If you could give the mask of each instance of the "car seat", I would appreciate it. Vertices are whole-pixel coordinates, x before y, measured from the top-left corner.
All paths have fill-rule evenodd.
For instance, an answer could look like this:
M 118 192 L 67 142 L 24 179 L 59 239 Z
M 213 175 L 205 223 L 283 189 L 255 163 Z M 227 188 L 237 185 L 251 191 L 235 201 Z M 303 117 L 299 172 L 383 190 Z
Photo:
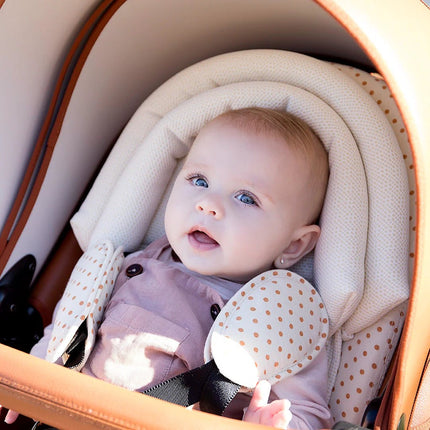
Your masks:
M 162 217 L 170 184 L 195 135 L 206 121 L 227 109 L 254 105 L 286 109 L 310 123 L 328 148 L 331 173 L 325 204 L 321 217 L 322 234 L 314 255 L 292 268 L 317 286 L 327 308 L 330 319 L 330 383 L 327 394 L 335 419 L 359 423 L 367 405 L 377 394 L 399 336 L 405 313 L 405 302 L 408 296 L 409 188 L 402 150 L 387 116 L 389 112 L 399 118 L 381 79 L 356 69 L 327 63 L 296 53 L 266 50 L 257 50 L 222 55 L 190 67 L 169 80 L 145 101 L 132 118 L 117 142 L 86 199 L 71 221 L 75 235 L 85 253 L 78 263 L 78 272 L 96 272 L 88 260 L 103 261 L 103 267 L 92 283 L 113 285 L 113 281 L 104 274 L 111 269 L 118 274 L 122 251 L 131 252 L 159 237 L 163 230 Z M 56 317 L 53 336 L 67 346 L 78 329 L 75 317 L 82 312 L 88 323 L 87 356 L 91 349 L 100 315 L 86 303 L 101 302 L 100 297 L 86 294 L 80 298 L 85 307 L 69 317 L 65 312 Z M 65 351 L 54 344 L 47 358 L 56 361 Z M 76 272 L 70 280 L 63 300 L 76 289 Z M 406 134 L 400 123 L 397 131 L 401 139 Z M 360 78 L 358 83 L 350 77 Z
M 412 166 L 411 161 L 410 161 L 412 158 L 409 152 L 405 150 L 404 155 L 405 159 L 408 164 L 408 172 L 409 173 L 413 172 L 413 169 L 410 169 L 409 167 Z M 391 118 L 392 112 L 388 113 L 386 113 L 387 117 L 390 117 L 390 119 L 394 124 L 394 120 L 398 121 L 397 117 Z M 414 200 L 414 195 L 415 191 L 414 187 L 411 187 L 410 194 L 411 192 L 411 200 Z M 415 249 L 412 245 L 411 250 L 411 255 L 414 251 Z M 412 240 L 414 236 L 414 230 L 412 230 Z M 361 72 L 357 71 L 353 73 L 359 73 Z M 414 224 L 412 220 L 411 225 Z M 392 76 L 388 76 L 389 79 Z M 392 80 L 391 78 L 391 82 L 392 84 Z M 364 86 L 367 84 L 363 84 Z M 413 243 L 413 239 L 412 242 L 410 243 Z M 367 81 L 362 81 L 365 82 Z

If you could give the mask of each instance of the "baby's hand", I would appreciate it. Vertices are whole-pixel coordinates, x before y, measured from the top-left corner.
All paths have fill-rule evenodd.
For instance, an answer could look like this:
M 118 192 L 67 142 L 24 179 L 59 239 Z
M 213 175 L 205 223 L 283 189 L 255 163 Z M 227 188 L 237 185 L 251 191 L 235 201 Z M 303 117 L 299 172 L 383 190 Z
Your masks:
M 268 403 L 271 387 L 267 381 L 260 381 L 255 388 L 254 393 L 243 419 L 246 421 L 270 426 L 281 429 L 286 429 L 291 421 L 292 415 L 289 409 L 291 404 L 288 400 L 276 400 L 270 403 Z
M 15 422 L 19 415 L 19 413 L 12 410 L 9 410 L 6 415 L 4 422 L 8 424 L 12 424 Z M 2 407 L 0 404 L 0 410 L 1 412 Z

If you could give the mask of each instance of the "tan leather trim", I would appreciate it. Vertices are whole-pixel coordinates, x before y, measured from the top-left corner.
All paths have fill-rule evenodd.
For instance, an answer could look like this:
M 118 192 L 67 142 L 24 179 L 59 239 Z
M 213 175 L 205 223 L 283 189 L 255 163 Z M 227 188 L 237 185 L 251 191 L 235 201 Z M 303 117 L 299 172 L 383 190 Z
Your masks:
M 0 396 L 4 406 L 19 411 L 25 411 L 27 415 L 59 428 L 84 430 L 99 429 L 164 429 L 168 430 L 182 428 L 189 430 L 206 429 L 220 429 L 227 430 L 244 428 L 242 422 L 200 412 L 194 411 L 121 388 L 31 356 L 0 344 L 0 363 L 14 363 L 13 369 L 0 366 Z M 265 428 L 258 425 L 246 424 L 248 430 Z
M 430 326 L 428 322 L 428 309 L 430 309 L 430 291 L 428 287 L 430 278 L 430 172 L 428 168 L 430 164 L 430 106 L 428 102 L 430 95 L 430 83 L 427 72 L 430 68 L 430 56 L 420 54 L 428 50 L 427 43 L 430 38 L 430 14 L 428 9 L 421 1 L 383 0 L 376 1 L 370 0 L 316 0 L 349 31 L 369 56 L 388 84 L 398 105 L 407 128 L 414 160 L 417 188 L 417 238 L 411 298 L 399 351 L 399 365 L 394 379 L 390 414 L 386 418 L 389 430 L 395 430 L 403 412 L 408 423 L 430 343 Z M 414 22 L 409 32 L 399 31 L 398 22 Z
M 0 236 L 0 272 L 3 270 L 28 220 L 41 188 L 56 144 L 72 93 L 88 55 L 102 30 L 113 15 L 126 0 L 106 0 L 101 2 L 82 28 L 75 39 L 58 78 L 49 109 L 28 165 L 24 178 L 18 191 L 17 197 L 7 218 Z M 68 84 L 62 97 L 62 87 L 75 54 L 81 49 L 80 45 L 91 30 L 91 34 L 75 66 Z M 27 201 L 21 212 L 21 207 L 30 185 L 43 150 L 47 138 L 46 151 Z M 56 105 L 61 102 L 53 127 L 50 127 L 56 111 Z
M 413 408 L 410 424 L 411 422 L 411 429 L 418 430 L 429 429 L 430 427 L 430 359 L 430 348 L 429 353 L 427 359 L 426 365 L 423 371 L 422 378 L 420 382 L 420 386 L 417 395 L 417 400 L 414 405 L 414 410 Z

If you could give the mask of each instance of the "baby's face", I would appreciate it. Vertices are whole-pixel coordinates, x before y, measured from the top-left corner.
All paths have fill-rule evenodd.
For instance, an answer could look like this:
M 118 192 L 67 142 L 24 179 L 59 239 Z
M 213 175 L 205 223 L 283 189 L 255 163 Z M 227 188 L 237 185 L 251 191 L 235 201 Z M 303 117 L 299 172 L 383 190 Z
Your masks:
M 281 138 L 253 133 L 238 128 L 228 122 L 215 121 L 206 126 L 197 137 L 177 178 L 167 205 L 165 220 L 166 233 L 172 247 L 184 265 L 191 270 L 206 275 L 214 275 L 240 282 L 246 282 L 254 276 L 272 267 L 275 260 L 296 236 L 298 230 L 305 223 L 304 193 L 310 193 L 308 184 L 309 176 L 305 160 L 294 152 Z

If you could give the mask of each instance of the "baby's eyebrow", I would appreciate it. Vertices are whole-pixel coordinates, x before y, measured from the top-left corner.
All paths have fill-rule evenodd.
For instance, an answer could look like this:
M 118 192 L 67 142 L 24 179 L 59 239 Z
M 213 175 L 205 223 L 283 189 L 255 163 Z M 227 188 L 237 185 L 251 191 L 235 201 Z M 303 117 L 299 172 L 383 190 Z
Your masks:
M 200 170 L 206 170 L 208 167 L 208 165 L 203 163 L 189 162 L 186 160 L 182 168 L 183 169 L 199 171 Z

